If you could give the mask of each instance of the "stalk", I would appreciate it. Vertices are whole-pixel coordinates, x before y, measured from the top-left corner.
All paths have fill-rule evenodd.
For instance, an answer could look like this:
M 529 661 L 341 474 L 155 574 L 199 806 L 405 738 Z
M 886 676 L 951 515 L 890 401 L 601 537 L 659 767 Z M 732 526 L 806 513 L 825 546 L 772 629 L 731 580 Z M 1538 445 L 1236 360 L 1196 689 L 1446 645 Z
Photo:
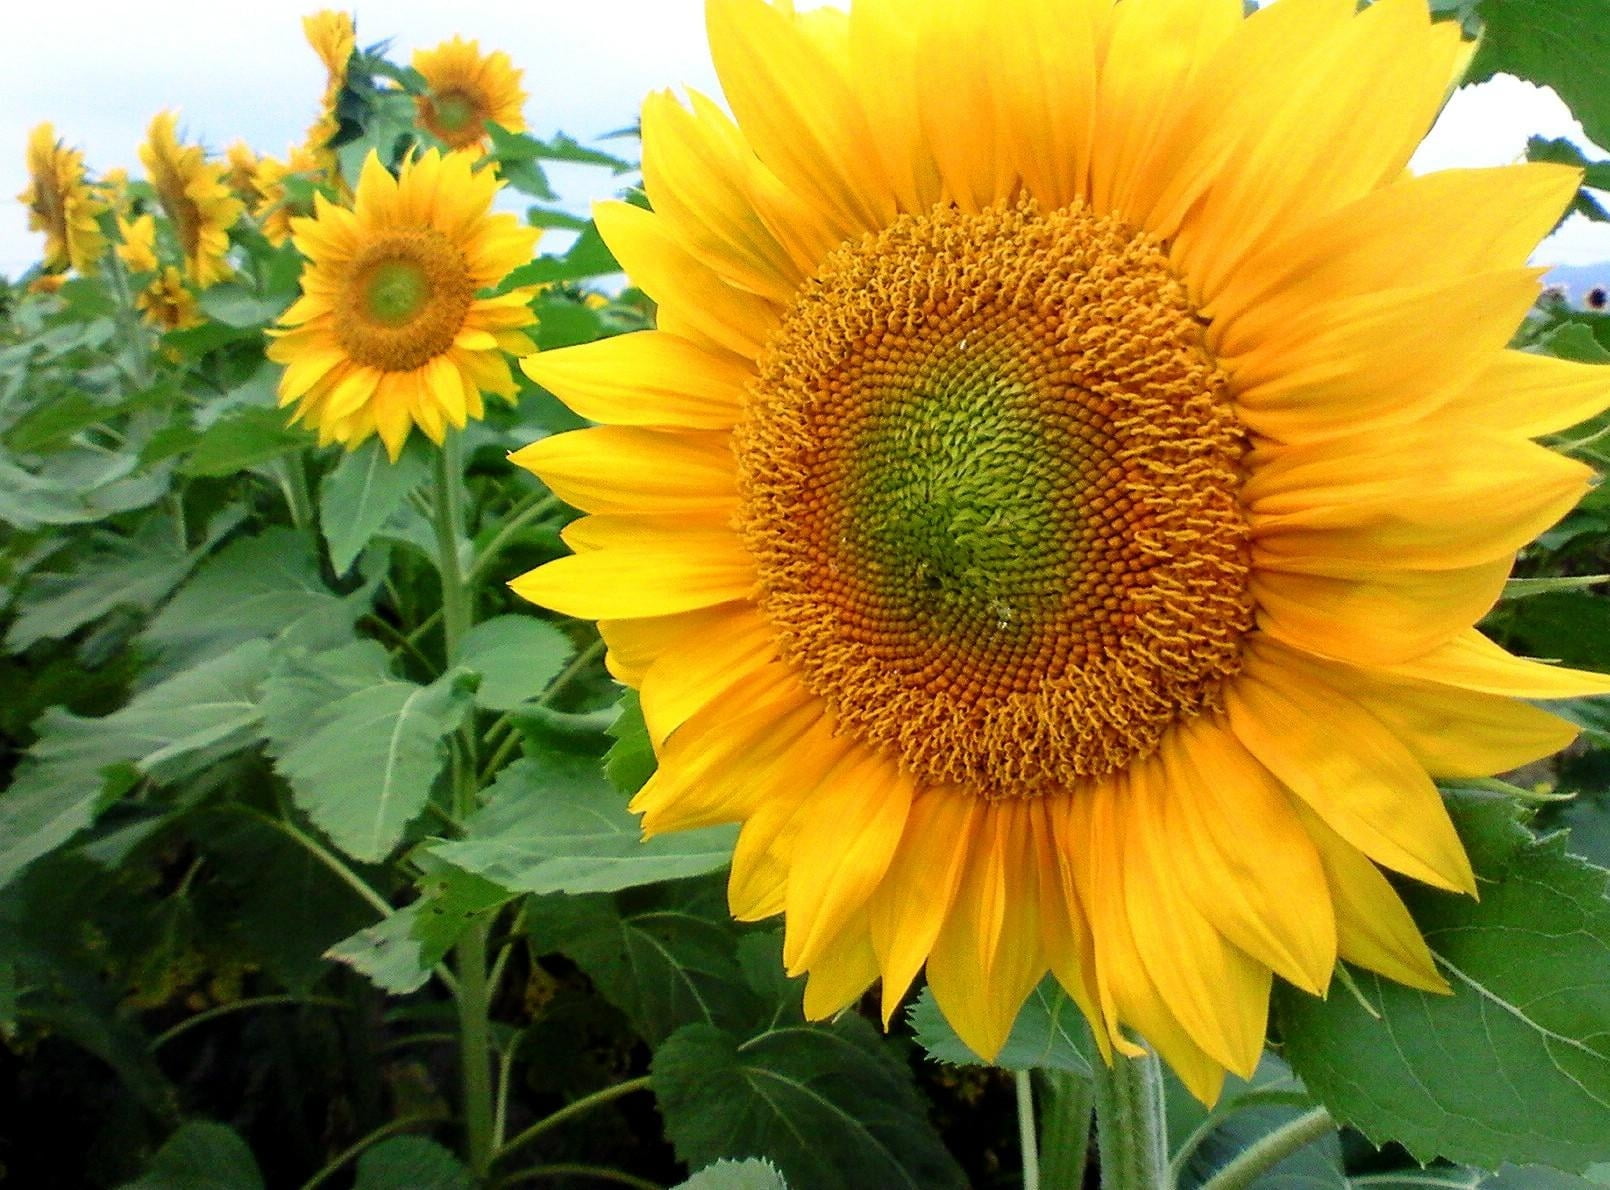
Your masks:
M 1158 1058 L 1149 1050 L 1134 1059 L 1115 1054 L 1111 1067 L 1095 1065 L 1095 1101 L 1102 1190 L 1165 1190 L 1167 1183 L 1166 1133 L 1164 1118 L 1161 1071 Z

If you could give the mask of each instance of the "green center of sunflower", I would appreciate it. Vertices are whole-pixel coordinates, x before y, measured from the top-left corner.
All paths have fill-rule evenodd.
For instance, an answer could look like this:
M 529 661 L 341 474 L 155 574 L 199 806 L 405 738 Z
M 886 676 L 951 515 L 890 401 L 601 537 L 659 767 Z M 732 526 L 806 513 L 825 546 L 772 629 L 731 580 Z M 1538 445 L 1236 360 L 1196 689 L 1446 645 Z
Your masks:
M 445 129 L 451 132 L 460 132 L 476 121 L 477 109 L 473 101 L 462 92 L 448 91 L 436 96 L 434 102 L 436 121 Z
M 759 567 L 762 609 L 778 631 L 783 652 L 848 732 L 899 755 L 919 777 L 992 797 L 1038 795 L 1117 769 L 1150 752 L 1175 720 L 1218 708 L 1223 682 L 1240 668 L 1240 638 L 1252 625 L 1245 524 L 1238 499 L 1245 442 L 1197 318 L 1158 243 L 1079 206 L 1043 213 L 1028 199 L 970 214 L 941 207 L 835 251 L 807 283 L 766 349 L 736 441 L 743 498 L 739 525 Z
M 448 350 L 463 327 L 475 295 L 464 256 L 445 234 L 432 228 L 406 228 L 384 232 L 366 244 L 350 265 L 336 305 L 336 333 L 345 351 L 356 362 L 385 371 L 411 371 Z

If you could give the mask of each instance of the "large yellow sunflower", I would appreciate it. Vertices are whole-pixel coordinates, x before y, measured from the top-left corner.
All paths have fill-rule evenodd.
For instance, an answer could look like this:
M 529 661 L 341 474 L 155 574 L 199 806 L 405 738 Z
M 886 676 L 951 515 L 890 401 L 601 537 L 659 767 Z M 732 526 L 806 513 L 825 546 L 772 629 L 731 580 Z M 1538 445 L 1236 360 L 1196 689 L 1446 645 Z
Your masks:
M 453 150 L 483 145 L 487 138 L 486 125 L 491 122 L 511 131 L 525 130 L 523 108 L 527 95 L 520 85 L 522 71 L 514 68 L 508 55 L 500 50 L 482 57 L 477 40 L 466 41 L 456 36 L 432 49 L 415 51 L 412 66 L 425 78 L 426 92 L 417 99 L 418 122 Z
M 1610 404 L 1610 372 L 1504 349 L 1539 288 L 1526 256 L 1573 196 L 1577 171 L 1539 164 L 1409 177 L 1405 163 L 1444 100 L 1461 42 L 1453 24 L 1432 25 L 1424 0 L 1283 0 L 1243 20 L 1241 0 L 856 0 L 849 14 L 747 0 L 710 0 L 712 54 L 736 123 L 706 98 L 651 97 L 642 115 L 648 211 L 616 202 L 596 211 L 603 238 L 658 306 L 658 329 L 532 357 L 525 371 L 601 426 L 540 441 L 516 457 L 589 515 L 566 531 L 575 553 L 512 584 L 535 603 L 600 622 L 614 674 L 639 690 L 660 768 L 634 801 L 648 833 L 741 821 L 729 897 L 740 918 L 786 913 L 785 963 L 808 976 L 807 1011 L 820 1017 L 854 1001 L 878 975 L 891 1013 L 921 967 L 948 1020 L 979 1054 L 996 1054 L 1025 996 L 1049 969 L 1082 1007 L 1103 1047 L 1131 1053 L 1126 1027 L 1150 1040 L 1202 1099 L 1259 1060 L 1272 973 L 1323 994 L 1338 956 L 1422 989 L 1446 986 L 1382 867 L 1441 888 L 1474 892 L 1471 868 L 1432 779 L 1495 773 L 1556 751 L 1575 734 L 1569 723 L 1520 701 L 1610 690 L 1607 680 L 1510 657 L 1471 628 L 1497 598 L 1517 548 L 1573 506 L 1591 473 L 1530 441 Z
M 17 198 L 28 207 L 29 229 L 45 234 L 45 247 L 42 262 L 44 269 L 62 271 L 72 268 L 87 274 L 95 272 L 108 242 L 97 220 L 108 208 L 87 182 L 82 152 L 64 147 L 56 138 L 52 124 L 43 122 L 32 130 L 27 148 L 28 185 Z
M 227 261 L 230 229 L 244 211 L 243 203 L 233 196 L 225 179 L 228 167 L 221 163 L 209 163 L 200 145 L 181 145 L 176 138 L 176 113 L 163 111 L 151 120 L 147 142 L 139 147 L 139 155 L 166 214 L 173 223 L 189 280 L 202 289 L 229 278 L 234 273 Z
M 279 386 L 281 404 L 297 403 L 295 418 L 317 429 L 322 442 L 338 441 L 352 448 L 377 432 L 394 460 L 415 424 L 439 444 L 448 428 L 483 415 L 483 392 L 512 398 L 518 390 L 504 353 L 523 355 L 535 349 L 523 330 L 534 322 L 529 287 L 494 296 L 477 296 L 531 257 L 538 233 L 509 214 L 489 213 L 499 184 L 489 171 L 476 172 L 468 156 L 430 151 L 407 163 L 395 179 L 372 152 L 366 160 L 350 210 L 317 196 L 315 217 L 292 219 L 293 240 L 309 262 L 302 276 L 302 297 L 287 311 L 267 354 L 287 367 Z
M 340 129 L 338 106 L 340 94 L 346 83 L 348 67 L 356 46 L 354 20 L 350 13 L 326 9 L 302 18 L 305 38 L 325 65 L 327 77 L 318 117 L 308 130 L 306 138 L 306 150 L 319 156 L 322 164 L 333 164 L 334 156 L 327 146 Z

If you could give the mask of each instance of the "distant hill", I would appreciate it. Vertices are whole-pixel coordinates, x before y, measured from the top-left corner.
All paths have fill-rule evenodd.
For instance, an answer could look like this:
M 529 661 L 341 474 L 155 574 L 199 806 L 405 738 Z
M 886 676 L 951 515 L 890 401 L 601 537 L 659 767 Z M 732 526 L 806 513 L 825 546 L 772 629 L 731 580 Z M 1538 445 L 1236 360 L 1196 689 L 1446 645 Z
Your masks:
M 1542 280 L 1545 285 L 1562 287 L 1570 300 L 1578 302 L 1594 287 L 1604 287 L 1610 290 L 1610 261 L 1593 264 L 1555 267 L 1547 272 Z

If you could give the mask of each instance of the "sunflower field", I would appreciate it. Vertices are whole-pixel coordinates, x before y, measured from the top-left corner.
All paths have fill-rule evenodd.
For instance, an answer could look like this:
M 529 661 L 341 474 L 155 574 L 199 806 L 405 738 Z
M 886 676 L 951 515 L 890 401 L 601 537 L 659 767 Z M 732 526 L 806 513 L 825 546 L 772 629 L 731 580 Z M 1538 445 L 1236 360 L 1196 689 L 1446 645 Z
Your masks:
M 526 130 L 542 87 L 502 51 L 456 35 L 403 61 L 341 10 L 302 21 L 328 80 L 306 135 L 281 158 L 199 144 L 174 110 L 154 114 L 135 162 L 93 163 L 48 121 L 20 149 L 39 263 L 0 285 L 0 1186 L 180 1190 L 681 1187 L 697 1190 L 1569 1189 L 1610 1186 L 1610 493 L 1610 321 L 1605 294 L 1546 289 L 1536 247 L 1570 213 L 1605 222 L 1610 163 L 1574 141 L 1533 137 L 1524 160 L 1492 168 L 1411 172 L 1408 161 L 1454 92 L 1502 73 L 1555 89 L 1592 142 L 1610 146 L 1610 0 L 842 0 L 706 0 L 719 95 L 652 93 L 635 127 L 594 142 Z M 549 185 L 554 166 L 587 171 L 598 204 L 579 215 Z

